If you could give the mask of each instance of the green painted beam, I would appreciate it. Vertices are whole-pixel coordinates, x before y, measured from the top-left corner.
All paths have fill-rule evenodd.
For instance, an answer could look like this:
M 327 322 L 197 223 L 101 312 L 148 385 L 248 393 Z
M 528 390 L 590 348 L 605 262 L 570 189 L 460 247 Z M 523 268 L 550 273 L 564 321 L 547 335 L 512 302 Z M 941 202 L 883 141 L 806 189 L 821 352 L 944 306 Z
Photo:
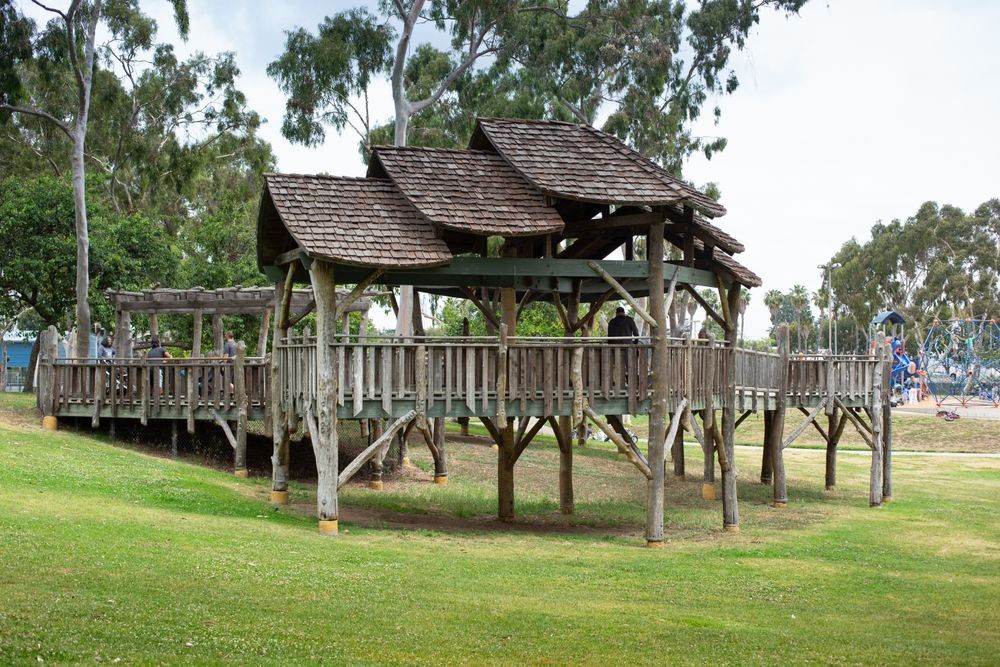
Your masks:
M 555 288 L 565 292 L 573 279 L 594 278 L 594 272 L 588 265 L 588 259 L 526 258 L 487 258 L 456 256 L 448 266 L 407 270 L 390 270 L 385 273 L 380 282 L 387 285 L 410 285 L 429 288 L 442 288 L 463 286 L 510 287 L 522 289 L 541 287 L 551 290 L 550 281 L 556 281 Z M 712 287 L 717 285 L 715 274 L 710 271 L 665 263 L 665 277 L 668 281 L 676 277 L 678 282 Z M 634 279 L 645 280 L 648 274 L 647 261 L 596 260 L 610 275 L 619 280 Z M 344 265 L 338 265 L 334 271 L 339 284 L 357 283 L 370 273 L 370 268 Z M 545 281 L 544 286 L 538 281 Z

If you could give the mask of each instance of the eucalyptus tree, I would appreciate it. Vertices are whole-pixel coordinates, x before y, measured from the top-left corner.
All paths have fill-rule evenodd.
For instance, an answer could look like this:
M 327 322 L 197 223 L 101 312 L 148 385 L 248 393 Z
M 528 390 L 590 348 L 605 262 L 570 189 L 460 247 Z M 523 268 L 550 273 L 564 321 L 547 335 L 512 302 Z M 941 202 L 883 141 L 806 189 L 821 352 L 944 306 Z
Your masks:
M 833 286 L 858 329 L 864 330 L 873 314 L 884 309 L 897 310 L 905 316 L 915 337 L 921 339 L 934 318 L 996 318 L 1000 312 L 1000 199 L 990 199 L 970 214 L 957 207 L 926 202 L 908 219 L 874 224 L 869 238 L 863 242 L 853 239 L 846 241 L 830 261 L 841 262 L 844 267 L 833 273 Z
M 6 83 L 0 105 L 0 114 L 36 117 L 52 125 L 71 142 L 70 161 L 73 188 L 76 247 L 75 290 L 75 319 L 78 330 L 82 333 L 90 330 L 91 315 L 88 299 L 90 276 L 89 260 L 90 246 L 86 198 L 86 148 L 96 61 L 101 46 L 97 44 L 97 31 L 100 24 L 123 49 L 141 50 L 150 48 L 155 23 L 139 11 L 137 0 L 118 0 L 114 2 L 71 0 L 65 10 L 32 1 L 54 17 L 41 29 L 17 11 L 10 0 L 4 0 L 0 13 L 4 19 L 0 44 L 5 50 L 0 56 L 0 78 Z M 38 65 L 43 77 L 60 77 L 66 81 L 63 93 L 73 99 L 73 108 L 60 114 L 35 95 L 30 83 L 22 74 L 24 65 Z M 186 38 L 189 22 L 185 0 L 172 0 L 175 18 L 180 34 Z M 76 356 L 87 356 L 88 349 L 86 334 L 77 337 Z
M 484 58 L 497 56 L 507 45 L 508 26 L 519 13 L 541 5 L 514 0 L 381 0 L 376 14 L 363 7 L 348 10 L 324 19 L 314 34 L 300 27 L 287 33 L 284 53 L 268 66 L 268 71 L 288 97 L 282 129 L 284 136 L 294 142 L 315 146 L 323 141 L 325 124 L 342 131 L 348 125 L 360 136 L 363 146 L 367 147 L 371 129 L 367 93 L 374 76 L 389 77 L 394 105 L 393 144 L 407 146 L 407 132 L 411 117 L 433 107 L 454 84 Z M 423 95 L 414 97 L 405 76 L 417 23 L 429 25 L 450 40 L 447 52 L 425 45 L 417 48 L 419 56 L 447 64 Z M 412 334 L 413 289 L 403 287 L 399 304 L 397 332 L 403 335 Z

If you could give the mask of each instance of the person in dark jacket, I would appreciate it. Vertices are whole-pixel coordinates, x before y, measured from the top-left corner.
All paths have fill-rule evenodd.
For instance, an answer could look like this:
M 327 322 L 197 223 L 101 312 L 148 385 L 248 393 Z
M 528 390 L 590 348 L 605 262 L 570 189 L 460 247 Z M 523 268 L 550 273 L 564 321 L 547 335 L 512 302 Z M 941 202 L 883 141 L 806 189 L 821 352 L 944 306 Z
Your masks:
M 618 307 L 616 311 L 616 315 L 608 324 L 608 337 L 618 337 L 631 338 L 633 343 L 637 342 L 637 338 L 639 333 L 634 320 L 626 315 L 624 307 Z

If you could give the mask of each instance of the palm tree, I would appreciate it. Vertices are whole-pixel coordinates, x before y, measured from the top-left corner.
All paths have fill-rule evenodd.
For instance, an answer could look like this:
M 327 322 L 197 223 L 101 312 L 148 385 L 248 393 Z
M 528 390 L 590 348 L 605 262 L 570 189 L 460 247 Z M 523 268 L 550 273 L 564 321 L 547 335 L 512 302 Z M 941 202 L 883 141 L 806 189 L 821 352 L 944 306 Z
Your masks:
M 809 305 L 810 300 L 808 291 L 803 285 L 794 285 L 788 296 L 789 301 L 796 313 L 797 331 L 797 343 L 798 351 L 802 352 L 802 315 Z
M 772 325 L 776 324 L 777 317 L 784 302 L 785 297 L 779 290 L 771 289 L 765 295 L 763 301 L 770 311 L 770 317 Z

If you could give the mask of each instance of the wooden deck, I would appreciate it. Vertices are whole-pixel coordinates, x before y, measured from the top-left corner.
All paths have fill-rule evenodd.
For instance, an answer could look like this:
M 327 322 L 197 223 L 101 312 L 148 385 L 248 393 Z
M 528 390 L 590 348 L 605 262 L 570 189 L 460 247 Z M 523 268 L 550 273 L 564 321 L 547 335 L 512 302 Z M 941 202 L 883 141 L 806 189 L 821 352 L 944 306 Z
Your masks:
M 426 417 L 496 417 L 500 398 L 500 359 L 507 359 L 503 398 L 506 416 L 570 416 L 577 393 L 597 414 L 648 414 L 651 400 L 650 365 L 653 345 L 605 338 L 509 338 L 503 343 L 497 337 L 395 339 L 367 337 L 343 339 L 333 345 L 338 367 L 338 404 L 341 419 L 396 418 L 423 406 Z M 59 360 L 53 364 L 52 405 L 55 416 L 195 420 L 235 420 L 238 410 L 234 375 L 239 367 L 230 360 L 214 358 L 164 360 L 161 364 L 140 360 L 104 362 L 78 359 Z M 736 408 L 741 411 L 774 410 L 782 369 L 779 354 L 738 348 L 734 352 L 710 341 L 672 340 L 667 358 L 669 384 L 668 407 L 672 413 L 686 397 L 692 410 L 729 407 L 725 383 L 728 364 L 735 364 Z M 832 393 L 848 406 L 861 407 L 871 404 L 876 360 L 872 357 L 792 357 L 785 368 L 788 407 L 813 407 Z M 280 358 L 276 395 L 289 412 L 300 416 L 316 411 L 316 341 L 311 335 L 280 340 L 273 353 Z M 250 420 L 266 418 L 270 396 L 270 358 L 246 358 L 241 365 Z M 579 363 L 582 386 L 573 387 L 573 366 Z
M 216 415 L 223 420 L 236 421 L 239 409 L 235 374 L 239 371 L 244 379 L 249 419 L 264 419 L 269 395 L 269 361 L 264 358 L 247 358 L 239 366 L 231 360 L 218 358 L 165 359 L 158 363 L 141 360 L 98 361 L 91 359 L 61 359 L 52 364 L 53 379 L 51 400 L 54 415 L 68 417 L 114 418 L 157 419 L 184 420 L 216 420 Z
M 333 344 L 337 365 L 339 418 L 396 418 L 412 410 L 423 411 L 429 417 L 496 417 L 499 401 L 503 399 L 505 416 L 556 416 L 572 414 L 576 391 L 598 414 L 647 414 L 650 410 L 652 345 L 623 343 L 621 339 L 510 338 L 504 343 L 496 338 L 418 338 L 408 341 L 350 338 Z M 672 413 L 686 397 L 692 410 L 729 407 L 725 382 L 728 365 L 735 363 L 736 409 L 753 411 L 774 409 L 781 375 L 781 358 L 775 353 L 736 348 L 735 352 L 711 341 L 672 340 L 666 362 L 669 381 L 668 408 Z M 875 358 L 839 356 L 790 359 L 786 368 L 789 406 L 810 407 L 824 401 L 831 391 L 848 406 L 869 405 L 872 399 Z M 301 415 L 316 411 L 316 345 L 314 337 L 297 337 L 278 342 L 275 354 L 280 356 L 277 393 L 288 411 Z M 579 363 L 582 387 L 572 386 L 573 364 Z M 501 383 L 500 358 L 506 358 L 505 382 Z

